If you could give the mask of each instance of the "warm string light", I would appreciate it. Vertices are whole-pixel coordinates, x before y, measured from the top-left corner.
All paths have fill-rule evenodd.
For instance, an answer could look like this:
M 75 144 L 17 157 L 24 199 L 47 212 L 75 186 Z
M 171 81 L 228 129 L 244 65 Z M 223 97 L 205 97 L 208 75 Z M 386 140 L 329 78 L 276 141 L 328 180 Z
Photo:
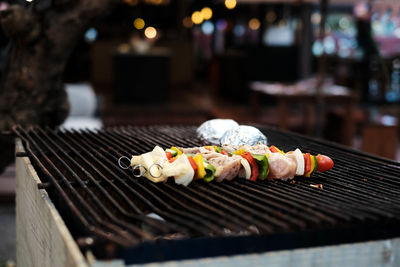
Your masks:
M 193 23 L 196 24 L 201 24 L 204 20 L 203 14 L 199 11 L 195 11 L 195 13 L 194 11 L 191 17 Z
M 213 13 L 211 8 L 207 7 L 205 7 L 201 9 L 201 12 L 203 16 L 204 20 L 208 20 L 212 18 Z
M 149 26 L 151 27 L 148 27 L 146 28 L 144 33 L 147 38 L 150 39 L 154 39 L 157 35 L 157 30 L 153 27 Z
M 258 30 L 260 26 L 260 21 L 256 18 L 252 18 L 251 20 L 250 18 L 248 25 L 251 30 Z
M 145 21 L 142 19 L 140 18 L 138 18 L 134 20 L 134 27 L 139 30 L 143 29 L 145 26 Z
M 235 0 L 225 0 L 225 5 L 227 9 L 234 9 L 236 7 L 237 3 L 237 1 Z

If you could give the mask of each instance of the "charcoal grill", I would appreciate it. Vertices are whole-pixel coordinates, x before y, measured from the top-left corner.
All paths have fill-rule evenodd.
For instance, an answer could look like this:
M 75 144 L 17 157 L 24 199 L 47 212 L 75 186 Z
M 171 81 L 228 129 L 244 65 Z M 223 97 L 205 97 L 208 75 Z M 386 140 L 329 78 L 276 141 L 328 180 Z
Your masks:
M 335 168 L 325 173 L 316 173 L 310 178 L 297 177 L 291 181 L 252 181 L 241 179 L 221 183 L 196 181 L 185 187 L 170 182 L 155 184 L 143 178 L 135 178 L 130 170 L 121 169 L 118 165 L 118 158 L 148 152 L 157 144 L 163 147 L 178 146 L 186 147 L 204 145 L 195 135 L 195 127 L 152 126 L 148 127 L 115 127 L 98 130 L 55 130 L 36 127 L 25 129 L 16 126 L 14 130 L 24 146 L 17 149 L 17 168 L 19 158 L 29 159 L 40 180 L 36 183 L 42 195 L 46 193 L 65 223 L 80 251 L 97 259 L 120 259 L 129 264 L 224 256 L 350 243 L 400 237 L 400 201 L 400 163 L 359 152 L 334 144 L 268 128 L 259 127 L 271 143 L 287 151 L 299 148 L 305 153 L 321 153 L 329 156 L 335 161 Z M 23 202 L 17 197 L 17 218 L 29 223 L 29 219 L 18 213 L 18 206 Z

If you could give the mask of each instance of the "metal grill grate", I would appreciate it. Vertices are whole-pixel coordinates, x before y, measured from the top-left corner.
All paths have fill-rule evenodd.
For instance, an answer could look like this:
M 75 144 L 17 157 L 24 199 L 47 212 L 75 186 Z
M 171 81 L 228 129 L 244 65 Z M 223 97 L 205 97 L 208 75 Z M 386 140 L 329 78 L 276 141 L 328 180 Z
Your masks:
M 202 145 L 195 135 L 195 127 L 178 127 L 158 126 L 154 127 L 117 127 L 95 131 L 86 130 L 78 131 L 55 130 L 36 128 L 26 130 L 18 126 L 13 130 L 23 140 L 29 156 L 43 182 L 40 187 L 46 189 L 69 227 L 81 248 L 91 247 L 100 257 L 123 256 L 131 263 L 172 259 L 233 254 L 312 245 L 322 245 L 379 238 L 398 236 L 400 231 L 397 226 L 400 218 L 400 164 L 368 155 L 329 143 L 267 128 L 259 128 L 269 137 L 269 142 L 285 150 L 293 150 L 298 147 L 304 152 L 329 155 L 335 162 L 335 168 L 326 173 L 315 173 L 312 178 L 296 177 L 292 182 L 270 181 L 253 182 L 241 179 L 221 183 L 196 181 L 186 187 L 176 185 L 171 182 L 155 184 L 145 179 L 137 179 L 129 171 L 120 169 L 117 163 L 119 157 L 145 153 L 157 145 L 164 147 L 177 146 L 188 147 Z M 323 190 L 309 186 L 316 184 L 323 184 Z M 146 252 L 145 248 L 150 248 L 150 252 Z M 160 249 L 154 254 L 154 248 Z

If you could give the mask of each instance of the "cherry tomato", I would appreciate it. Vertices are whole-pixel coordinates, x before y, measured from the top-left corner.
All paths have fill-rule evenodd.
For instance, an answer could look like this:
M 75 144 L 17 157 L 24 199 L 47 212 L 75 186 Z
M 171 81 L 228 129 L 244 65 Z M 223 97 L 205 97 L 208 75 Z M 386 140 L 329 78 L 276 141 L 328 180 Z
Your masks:
M 305 153 L 307 154 L 303 154 L 304 160 L 304 175 L 308 173 L 310 171 L 311 167 L 311 162 L 310 153 Z
M 329 170 L 333 168 L 334 164 L 333 160 L 327 156 L 318 154 L 316 157 L 318 164 L 317 171 L 322 172 Z
M 195 172 L 197 171 L 198 167 L 193 158 L 192 157 L 188 157 L 188 159 L 192 167 Z

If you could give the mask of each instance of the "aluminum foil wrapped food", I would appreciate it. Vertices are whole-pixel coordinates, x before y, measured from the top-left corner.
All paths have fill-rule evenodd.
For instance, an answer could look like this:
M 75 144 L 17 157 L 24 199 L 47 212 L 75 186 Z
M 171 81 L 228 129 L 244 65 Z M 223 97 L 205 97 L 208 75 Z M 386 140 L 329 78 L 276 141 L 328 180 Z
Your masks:
M 224 133 L 220 140 L 220 145 L 233 145 L 237 146 L 244 145 L 255 145 L 259 143 L 261 143 L 267 145 L 267 137 L 258 129 L 252 126 L 242 125 L 233 128 L 229 130 Z
M 200 125 L 197 129 L 197 133 L 198 137 L 212 144 L 216 145 L 220 143 L 220 139 L 224 134 L 227 131 L 238 126 L 238 123 L 233 120 L 229 119 L 213 119 L 207 121 Z

